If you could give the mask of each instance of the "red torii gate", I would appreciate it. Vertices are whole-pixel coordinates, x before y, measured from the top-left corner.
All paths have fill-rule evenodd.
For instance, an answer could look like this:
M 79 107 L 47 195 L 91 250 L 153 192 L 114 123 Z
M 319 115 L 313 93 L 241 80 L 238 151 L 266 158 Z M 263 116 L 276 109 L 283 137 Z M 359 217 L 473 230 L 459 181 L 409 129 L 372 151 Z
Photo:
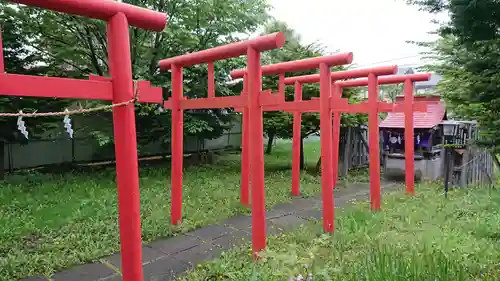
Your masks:
M 295 100 L 291 102 L 285 102 L 281 104 L 264 106 L 262 110 L 269 111 L 281 111 L 294 112 L 294 151 L 292 183 L 292 195 L 299 195 L 299 160 L 297 156 L 300 147 L 301 119 L 301 112 L 320 112 L 321 141 L 322 177 L 323 222 L 325 231 L 329 232 L 333 232 L 334 212 L 333 189 L 335 184 L 337 172 L 333 173 L 334 170 L 338 170 L 338 144 L 333 143 L 333 150 L 332 147 L 332 124 L 331 120 L 332 110 L 337 117 L 333 126 L 334 138 L 339 136 L 340 128 L 340 112 L 349 112 L 349 108 L 355 107 L 358 105 L 347 104 L 347 100 L 341 98 L 341 95 L 333 95 L 331 90 L 326 95 L 321 91 L 319 99 L 315 98 L 305 101 L 301 100 L 302 88 L 302 83 L 327 83 L 321 80 L 321 74 L 313 74 L 286 78 L 280 77 L 280 89 L 284 89 L 284 84 L 295 84 Z M 383 67 L 336 72 L 331 72 L 327 78 L 329 78 L 328 83 L 334 85 L 332 79 L 336 80 L 370 76 L 388 75 L 396 73 L 398 67 L 394 66 Z M 232 78 L 240 78 L 244 70 L 238 70 L 231 73 Z M 393 106 L 380 101 L 375 105 L 384 108 Z M 242 179 L 245 178 L 245 170 L 242 166 Z M 243 154 L 248 153 L 248 149 L 243 146 Z M 280 64 L 266 66 L 270 69 Z M 263 74 L 277 74 L 271 72 L 265 73 L 263 68 Z M 247 186 L 242 185 L 242 189 L 247 188 Z
M 279 105 L 271 105 L 263 107 L 263 111 L 285 111 L 294 113 L 292 152 L 293 150 L 292 165 L 292 195 L 296 196 L 300 195 L 300 158 L 301 120 L 301 116 L 302 112 L 319 112 L 319 103 L 313 99 L 308 101 L 302 101 L 302 85 L 305 83 L 315 83 L 319 82 L 319 74 L 307 75 L 284 78 L 280 79 L 280 88 L 279 92 L 283 92 L 282 88 L 286 85 L 294 85 L 295 93 L 294 101 L 290 101 Z M 395 74 L 397 70 L 397 66 L 388 66 L 382 67 L 332 72 L 331 76 L 332 80 L 350 79 L 363 77 L 367 77 L 369 73 L 374 73 L 378 76 Z M 240 78 L 241 74 L 241 70 L 231 72 L 232 78 Z M 264 67 L 278 67 L 283 63 L 268 65 L 263 67 L 263 75 L 268 74 L 264 72 Z M 243 155 L 248 154 L 248 149 L 243 145 Z M 334 116 L 340 115 L 340 111 L 334 111 Z M 247 188 L 248 184 L 242 185 L 242 189 Z M 246 169 L 242 169 L 242 174 L 245 174 Z M 244 178 L 249 178 L 242 175 L 242 183 Z M 307 109 L 303 108 L 305 104 Z M 242 167 L 244 162 L 242 160 Z M 347 105 L 348 107 L 353 105 Z M 335 132 L 335 124 L 334 129 Z
M 297 195 L 299 194 L 300 184 L 300 165 L 298 157 L 301 156 L 294 156 L 299 153 L 301 135 L 300 137 L 302 111 L 299 109 L 294 112 L 294 123 L 293 144 L 294 158 L 292 165 L 292 194 Z M 379 67 L 332 72 L 331 77 L 334 86 L 334 81 L 345 79 L 351 79 L 363 77 L 367 77 L 369 74 L 373 74 L 377 76 L 390 75 L 397 72 L 397 66 L 393 65 L 394 66 L 385 66 Z M 298 101 L 302 100 L 302 85 L 306 83 L 315 83 L 319 82 L 319 75 L 315 74 L 308 75 L 289 77 L 284 80 L 285 85 L 295 85 L 295 100 Z M 333 169 L 333 186 L 335 186 L 338 172 L 338 162 L 335 160 L 338 159 L 338 146 L 332 141 Z M 334 111 L 333 114 L 333 140 L 340 135 L 340 119 L 341 111 Z M 341 98 L 341 95 L 336 94 L 333 88 L 332 95 L 333 99 Z M 319 108 L 312 110 L 308 110 L 308 112 L 319 112 Z M 348 103 L 347 108 L 347 112 L 353 105 Z
M 263 125 L 261 105 L 280 103 L 280 97 L 261 93 L 261 52 L 282 47 L 286 41 L 283 33 L 279 32 L 253 39 L 234 43 L 176 57 L 161 60 L 159 64 L 162 71 L 171 69 L 172 75 L 172 96 L 164 103 L 164 107 L 172 110 L 172 195 L 171 218 L 172 224 L 178 224 L 182 217 L 182 182 L 183 148 L 183 109 L 248 107 L 248 112 L 251 117 L 250 131 L 251 135 L 262 135 Z M 252 245 L 254 252 L 258 252 L 265 247 L 266 241 L 265 222 L 265 201 L 263 155 L 263 143 L 258 137 L 251 147 L 252 152 L 251 165 L 254 187 L 252 195 Z M 215 97 L 215 90 L 213 62 L 219 60 L 242 56 L 247 54 L 248 80 L 248 96 L 237 96 Z M 208 98 L 188 99 L 183 96 L 183 79 L 182 68 L 203 63 L 208 63 Z
M 409 140 L 413 140 L 414 136 L 414 119 L 413 121 L 414 112 L 427 112 L 427 105 L 422 103 L 414 103 L 414 82 L 427 81 L 431 78 L 431 73 L 417 73 L 419 74 L 397 75 L 385 77 L 381 77 L 377 80 L 379 85 L 404 83 L 404 101 L 401 103 L 396 103 L 392 111 L 385 107 L 378 108 L 379 112 L 404 112 L 405 116 L 405 139 Z M 369 124 L 370 184 L 370 189 L 371 205 L 373 209 L 380 209 L 380 157 L 378 118 L 377 114 L 369 111 Z M 334 83 L 339 96 L 342 92 L 342 88 L 351 87 L 369 86 L 368 102 L 362 102 L 354 108 L 348 111 L 351 113 L 356 113 L 365 112 L 370 109 L 374 99 L 379 99 L 373 93 L 370 95 L 370 79 L 358 79 L 347 81 L 341 81 Z M 406 189 L 409 194 L 414 194 L 414 142 L 407 141 L 405 144 L 405 177 Z M 338 151 L 339 136 L 334 139 L 334 145 Z M 378 145 L 370 145 L 374 143 Z M 338 152 L 336 157 L 338 158 Z
M 113 108 L 113 119 L 117 176 L 119 219 L 122 265 L 123 281 L 138 281 L 143 280 L 142 264 L 142 248 L 140 220 L 140 207 L 135 115 L 133 101 L 158 103 L 162 103 L 162 93 L 161 88 L 150 87 L 147 81 L 138 82 L 134 87 L 130 54 L 129 26 L 155 31 L 162 31 L 166 25 L 167 18 L 166 14 L 131 5 L 108 0 L 10 0 L 13 2 L 48 9 L 55 11 L 107 21 L 107 30 L 108 52 L 111 80 L 105 81 L 89 81 L 73 79 L 10 74 L 5 73 L 3 55 L 1 55 L 0 70 L 0 95 L 86 99 L 108 100 L 115 104 L 123 104 Z M 140 94 L 140 97 L 134 96 L 134 91 Z
M 297 156 L 299 151 L 301 123 L 299 118 L 302 112 L 321 112 L 319 102 L 322 98 L 305 101 L 301 101 L 302 83 L 316 83 L 320 81 L 320 75 L 319 74 L 308 75 L 284 78 L 280 77 L 280 90 L 286 85 L 295 84 L 295 101 L 276 105 L 270 105 L 262 107 L 264 111 L 277 111 L 281 110 L 290 112 L 294 112 L 294 154 L 292 174 L 292 195 L 299 195 L 299 161 Z M 374 108 L 376 113 L 381 112 L 404 112 L 408 109 L 407 105 L 399 104 L 391 104 L 378 100 L 378 83 L 383 84 L 389 84 L 404 78 L 411 81 L 422 81 L 430 79 L 428 74 L 419 74 L 399 76 L 380 77 L 376 80 L 378 76 L 394 74 L 397 70 L 397 66 L 381 67 L 335 72 L 331 73 L 331 80 L 351 79 L 366 76 L 375 76 L 375 92 L 373 86 L 369 91 L 369 95 L 376 96 Z M 332 177 L 332 188 L 336 185 L 338 170 L 338 160 L 340 129 L 340 116 L 341 112 L 352 113 L 370 112 L 371 103 L 363 102 L 358 104 L 348 104 L 346 110 L 338 109 L 332 109 L 334 116 L 333 132 L 332 141 L 333 147 L 331 155 Z M 370 165 L 371 169 L 370 173 L 372 178 L 378 178 L 378 189 L 376 184 L 372 184 L 370 189 L 372 210 L 380 209 L 380 167 L 374 172 L 375 165 Z M 335 82 L 331 83 L 333 87 L 331 101 L 332 105 L 341 100 L 341 88 L 350 84 L 342 84 L 356 81 L 358 83 L 363 82 L 367 84 L 369 79 L 358 79 L 349 81 Z M 413 118 L 413 111 L 426 111 L 426 104 L 411 104 L 411 109 L 410 118 Z M 373 132 L 378 132 L 378 122 L 376 123 L 377 128 L 373 129 L 373 122 L 369 124 L 371 138 L 373 139 Z M 233 78 L 237 78 L 241 77 L 242 72 L 239 70 L 231 73 Z M 405 93 L 411 95 L 411 100 L 413 99 L 412 90 L 405 86 Z M 370 155 L 376 155 L 379 161 L 379 152 L 373 153 L 373 146 L 370 146 Z M 322 147 L 327 146 L 327 142 L 323 140 L 328 138 L 322 133 Z M 411 182 L 407 188 L 411 194 L 414 186 Z M 323 212 L 327 212 L 331 208 L 325 203 Z M 322 163 L 329 160 L 322 152 Z M 329 231 L 328 224 L 329 223 L 325 222 L 325 230 Z M 323 197 L 324 201 L 328 203 L 328 198 Z M 243 147 L 243 154 L 248 150 Z M 322 178 L 322 185 L 325 182 Z M 244 174 L 245 169 L 241 169 Z M 247 186 L 242 185 L 242 189 Z M 243 174 L 242 179 L 246 176 Z
M 392 104 L 378 100 L 378 84 L 392 84 L 403 77 L 412 81 L 424 81 L 422 79 L 428 80 L 428 74 L 416 74 L 410 75 L 377 77 L 381 74 L 373 73 L 367 73 L 368 78 L 346 81 L 333 82 L 333 100 L 342 97 L 342 87 L 353 87 L 357 85 L 354 81 L 360 85 L 357 86 L 368 86 L 368 92 L 369 98 L 368 102 L 362 102 L 358 104 L 349 104 L 347 110 L 343 113 L 368 113 L 369 117 L 368 125 L 369 131 L 369 143 L 373 143 L 376 139 L 376 145 L 369 145 L 370 165 L 370 201 L 372 210 L 376 210 L 380 209 L 380 198 L 381 194 L 380 185 L 380 162 L 378 141 L 379 137 L 378 122 L 378 112 L 406 112 L 405 107 L 401 104 Z M 340 131 L 340 116 L 341 112 L 334 112 L 334 120 L 332 139 L 333 148 L 332 151 L 332 170 L 333 188 L 336 184 L 338 175 L 338 163 Z M 285 84 L 291 84 L 296 82 L 305 83 L 314 83 L 319 81 L 319 75 L 315 74 L 295 77 L 290 77 L 285 79 Z M 427 111 L 426 104 L 412 104 L 411 118 L 413 118 L 413 111 Z M 332 72 L 332 79 L 340 80 L 342 77 L 341 71 L 336 78 Z M 410 182 L 409 190 L 413 190 L 413 184 Z M 397 70 L 393 66 L 392 73 Z M 391 69 L 385 69 L 386 73 Z M 363 70 L 353 70 L 356 71 L 363 72 Z M 322 163 L 325 158 L 322 157 Z
M 320 65 L 320 71 L 318 82 L 320 82 L 320 98 L 306 101 L 301 101 L 285 102 L 281 104 L 264 106 L 262 110 L 272 111 L 276 111 L 280 110 L 292 112 L 304 112 L 319 111 L 322 135 L 321 137 L 322 165 L 322 188 L 323 210 L 323 222 L 325 231 L 329 232 L 333 231 L 333 226 L 334 210 L 332 173 L 331 140 L 332 122 L 331 118 L 332 112 L 342 112 L 347 111 L 347 100 L 337 96 L 331 97 L 331 91 L 330 89 L 332 76 L 340 79 L 343 75 L 349 78 L 351 74 L 354 77 L 363 74 L 363 71 L 352 71 L 347 74 L 339 74 L 331 73 L 330 67 L 326 64 L 322 63 Z M 282 64 L 269 65 L 262 68 L 262 73 L 267 75 L 278 74 L 281 72 L 272 70 L 279 68 Z M 396 71 L 396 67 L 374 70 L 374 72 L 381 74 L 386 73 L 390 74 Z M 245 70 L 236 70 L 231 73 L 232 78 L 238 78 L 244 76 Z M 280 78 L 280 91 L 283 91 L 286 80 L 281 73 Z M 301 83 L 297 82 L 295 90 L 297 95 L 301 95 Z M 243 145 L 243 154 L 248 153 L 248 149 Z M 243 163 L 243 173 L 242 178 L 245 177 L 244 160 Z M 300 122 L 299 126 L 296 130 L 300 135 Z M 244 141 L 249 137 L 244 136 Z M 242 189 L 247 187 L 242 185 Z M 241 184 L 245 184 L 244 180 Z
M 259 136 L 263 136 L 262 119 L 262 107 L 276 105 L 284 102 L 284 96 L 282 90 L 279 94 L 274 95 L 269 91 L 260 92 L 261 85 L 258 87 L 260 95 L 257 105 L 259 119 L 255 119 L 250 110 L 251 106 L 246 103 L 247 99 L 252 99 L 248 92 L 252 93 L 251 85 L 256 82 L 250 79 L 250 75 L 251 71 L 249 62 L 248 70 L 244 70 L 243 74 L 246 78 L 245 89 L 244 93 L 240 96 L 214 98 L 214 92 L 210 93 L 210 89 L 213 89 L 214 82 L 209 82 L 209 98 L 191 100 L 192 106 L 185 105 L 189 100 L 181 100 L 181 110 L 185 108 L 213 108 L 216 106 L 220 108 L 225 108 L 229 107 L 246 109 L 248 118 L 246 125 L 243 130 L 245 137 L 252 135 Z M 263 142 L 262 138 L 256 138 L 254 142 L 247 142 L 243 145 L 255 156 L 250 158 L 247 153 L 246 161 L 241 161 L 247 164 L 242 167 L 246 171 L 242 175 L 252 175 L 253 192 L 252 193 L 252 244 L 254 253 L 259 251 L 265 248 L 266 241 L 265 218 L 265 211 L 264 204 L 265 196 L 263 166 Z M 261 79 L 262 72 L 278 74 L 288 72 L 305 70 L 315 68 L 323 64 L 330 66 L 342 64 L 347 64 L 352 62 L 352 53 L 345 53 L 330 56 L 306 59 L 298 61 L 282 63 L 278 66 L 271 68 L 264 66 L 261 70 L 257 69 L 259 76 L 258 83 L 261 83 Z M 247 191 L 242 193 L 241 201 L 248 204 L 248 188 Z M 168 67 L 180 62 L 162 61 L 160 65 L 164 64 Z M 209 79 L 213 80 L 213 67 L 209 64 Z M 172 108 L 174 101 L 168 101 L 164 104 L 166 108 Z M 172 171 L 172 177 L 178 177 L 178 172 Z M 255 169 L 262 171 L 262 174 L 254 174 Z M 248 172 L 248 167 L 251 167 L 252 173 Z M 181 199 L 177 207 L 178 209 L 181 205 Z M 228 100 L 231 102 L 222 102 L 222 100 Z M 224 54 L 227 54 L 228 50 L 224 50 Z M 177 196 L 176 200 L 180 200 Z M 201 61 L 201 58 L 196 61 Z M 172 212 L 177 211 L 173 209 Z
M 284 101 L 284 92 L 285 82 L 284 74 L 287 72 L 294 72 L 308 70 L 318 68 L 321 63 L 325 63 L 331 66 L 334 66 L 348 64 L 352 62 L 353 57 L 352 53 L 342 53 L 334 55 L 310 58 L 262 66 L 262 75 L 274 75 L 279 74 L 279 87 L 277 95 L 281 97 L 283 104 L 275 105 L 264 105 L 262 108 L 263 111 L 276 111 L 281 110 L 281 107 L 289 103 Z M 250 134 L 248 133 L 249 117 L 245 107 L 241 108 L 235 108 L 235 110 L 243 112 L 242 125 L 243 123 L 242 142 L 242 158 L 241 163 L 242 167 L 240 189 L 241 195 L 240 200 L 243 205 L 248 206 L 249 202 L 248 198 L 250 173 L 249 169 L 250 163 L 249 153 Z M 230 74 L 233 79 L 244 78 L 242 95 L 246 95 L 247 84 L 246 69 L 240 69 L 236 70 L 232 70 Z M 271 90 L 267 90 L 268 94 L 272 92 Z

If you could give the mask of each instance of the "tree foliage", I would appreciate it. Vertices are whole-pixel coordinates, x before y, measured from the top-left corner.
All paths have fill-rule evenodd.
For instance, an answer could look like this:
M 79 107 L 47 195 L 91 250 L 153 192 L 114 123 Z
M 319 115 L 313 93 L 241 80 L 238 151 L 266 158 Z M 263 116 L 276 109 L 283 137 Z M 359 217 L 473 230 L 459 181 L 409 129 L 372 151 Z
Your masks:
M 2 33 L 3 45 L 4 71 L 11 73 L 33 75 L 42 75 L 49 70 L 45 65 L 41 64 L 44 59 L 41 53 L 28 48 L 29 37 L 23 35 L 23 23 L 17 20 L 17 11 L 11 7 L 4 4 L 0 4 L 0 22 Z M 43 99 L 37 98 L 6 96 L 0 95 L 0 112 L 5 113 L 14 113 L 21 110 L 26 113 L 38 111 L 46 112 L 57 111 L 68 106 L 70 101 L 66 100 L 47 98 Z M 55 137 L 54 133 L 59 134 L 64 134 L 62 119 L 50 117 L 48 118 L 25 118 L 26 126 L 30 139 L 36 139 L 47 135 L 47 133 L 53 131 L 51 137 Z M 4 143 L 21 142 L 27 142 L 26 138 L 17 130 L 17 118 L 0 118 L 0 180 L 4 179 Z
M 438 86 L 439 93 L 443 95 L 449 108 L 453 114 L 461 118 L 475 120 L 479 122 L 484 138 L 482 143 L 488 146 L 500 147 L 500 119 L 498 115 L 500 111 L 500 51 L 500 2 L 495 0 L 427 0 L 423 1 L 409 1 L 424 10 L 432 12 L 447 12 L 450 16 L 449 22 L 442 23 L 438 31 L 440 38 L 435 42 L 422 42 L 418 44 L 428 47 L 432 50 L 428 55 L 437 61 L 433 64 L 427 67 L 442 74 L 444 79 Z
M 287 40 L 283 48 L 270 51 L 264 54 L 263 59 L 263 64 L 270 64 L 314 57 L 328 55 L 323 46 L 316 42 L 309 44 L 304 44 L 301 39 L 300 35 L 290 28 L 283 22 L 272 20 L 265 27 L 265 33 L 270 33 L 280 31 L 286 35 Z M 276 137 L 281 138 L 290 138 L 293 134 L 293 116 L 291 113 L 281 112 L 264 112 L 264 131 L 270 140 Z M 302 113 L 302 127 L 301 131 L 302 139 L 319 131 L 320 120 L 318 113 Z M 319 97 L 319 83 L 314 84 L 303 84 L 302 100 L 309 100 L 313 97 Z M 265 76 L 263 79 L 263 89 L 278 89 L 279 76 Z M 350 115 L 344 114 L 341 121 L 343 125 L 354 125 L 363 122 L 359 115 Z M 343 96 L 351 99 L 351 102 L 355 102 L 358 96 L 356 89 L 344 89 Z M 288 86 L 285 90 L 285 97 L 288 102 L 294 100 L 294 86 Z M 301 72 L 287 73 L 284 76 L 295 76 L 311 74 L 317 74 L 319 70 L 310 70 Z M 344 66 L 334 67 L 333 71 L 339 71 L 346 70 Z M 267 148 L 269 153 L 270 146 Z
M 403 85 L 401 84 L 394 84 L 390 85 L 381 85 L 379 86 L 379 90 L 381 95 L 381 99 L 388 99 L 390 103 L 391 102 L 395 102 L 397 96 L 399 96 L 403 94 Z
M 203 0 L 175 1 L 163 0 L 126 0 L 122 2 L 166 12 L 169 17 L 168 27 L 163 32 L 152 32 L 134 28 L 130 28 L 131 54 L 134 79 L 143 79 L 151 81 L 155 85 L 165 87 L 164 98 L 170 96 L 170 74 L 159 72 L 158 60 L 210 48 L 243 39 L 256 30 L 267 18 L 268 4 L 263 0 L 238 1 L 230 0 L 209 1 Z M 11 17 L 21 31 L 19 36 L 25 49 L 32 53 L 39 54 L 40 60 L 45 66 L 45 75 L 82 78 L 89 74 L 108 75 L 106 32 L 105 22 L 17 5 L 17 9 L 10 9 Z M 200 136 L 206 138 L 215 138 L 221 135 L 231 117 L 223 110 L 185 111 L 186 134 Z M 170 124 L 170 112 L 160 113 L 156 111 L 157 105 L 141 105 L 136 106 L 137 128 L 140 139 L 148 142 L 153 139 L 169 140 Z M 80 120 L 78 128 L 81 133 L 85 131 L 98 137 L 103 144 L 112 141 L 112 133 L 111 116 L 108 111 L 100 114 L 93 114 L 92 118 Z M 184 87 L 185 95 L 191 97 L 202 97 L 207 95 L 207 66 L 195 66 L 184 69 Z M 231 95 L 235 93 L 231 87 L 226 85 L 229 70 L 245 66 L 243 59 L 235 59 L 215 63 L 217 95 Z M 93 106 L 100 101 L 85 101 L 83 106 Z
M 16 20 L 16 11 L 10 7 L 4 7 L 0 12 L 0 21 L 2 28 L 5 70 L 6 72 L 10 73 L 34 75 L 41 75 L 48 71 L 47 67 L 41 64 L 43 57 L 40 53 L 29 49 L 27 46 L 28 37 L 24 36 L 22 32 L 22 23 Z M 69 101 L 49 98 L 44 99 L 25 97 L 0 96 L 0 108 L 1 112 L 13 113 L 21 110 L 25 113 L 39 111 L 57 111 L 68 106 Z M 30 137 L 36 138 L 42 136 L 44 132 L 53 128 L 60 128 L 62 123 L 61 118 L 30 118 L 25 120 Z M 25 140 L 25 138 L 17 129 L 17 118 L 0 118 L 0 142 L 11 142 Z

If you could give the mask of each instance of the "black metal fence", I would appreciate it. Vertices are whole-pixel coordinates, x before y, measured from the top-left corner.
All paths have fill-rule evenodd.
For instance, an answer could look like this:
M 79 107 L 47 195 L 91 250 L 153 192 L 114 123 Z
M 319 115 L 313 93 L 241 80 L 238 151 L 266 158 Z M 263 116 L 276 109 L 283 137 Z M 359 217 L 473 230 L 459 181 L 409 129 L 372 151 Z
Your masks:
M 113 161 L 115 157 L 113 144 L 101 146 L 96 139 L 88 137 L 86 138 L 41 140 L 36 140 L 25 143 L 10 143 L 4 145 L 4 169 L 10 171 L 20 169 L 71 163 L 91 163 L 109 161 Z M 340 175 L 346 175 L 349 169 L 369 165 L 367 127 L 363 127 L 341 129 L 339 163 Z M 184 137 L 184 147 L 185 153 L 196 153 L 200 152 L 236 148 L 241 147 L 241 125 L 236 125 L 232 130 L 225 133 L 219 138 L 211 140 L 202 139 L 197 137 Z M 140 146 L 138 153 L 139 157 L 165 156 L 170 154 L 170 144 L 159 141 Z
M 24 143 L 9 143 L 4 145 L 4 169 L 10 171 L 21 169 L 69 163 L 87 163 L 107 161 L 112 161 L 115 157 L 113 144 L 101 146 L 95 138 L 88 137 L 86 138 L 63 139 L 41 140 L 35 140 Z M 241 130 L 234 130 L 224 133 L 221 137 L 211 140 L 203 139 L 196 137 L 184 137 L 184 145 L 185 153 L 195 153 L 210 150 L 217 150 L 233 148 L 241 146 Z M 170 144 L 158 141 L 141 146 L 138 152 L 139 157 L 146 157 L 170 154 Z

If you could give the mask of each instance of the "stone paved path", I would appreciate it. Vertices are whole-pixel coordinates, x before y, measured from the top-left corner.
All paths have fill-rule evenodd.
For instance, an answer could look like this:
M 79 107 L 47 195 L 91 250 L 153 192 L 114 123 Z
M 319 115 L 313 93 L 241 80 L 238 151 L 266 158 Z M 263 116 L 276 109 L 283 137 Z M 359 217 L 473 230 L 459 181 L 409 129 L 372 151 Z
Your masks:
M 197 263 L 216 258 L 223 251 L 250 242 L 251 236 L 251 216 L 238 216 L 229 219 L 222 223 L 204 227 L 186 234 L 178 236 L 155 241 L 143 247 L 143 268 L 145 281 L 166 281 L 173 280 L 187 270 L 195 267 Z M 266 212 L 268 234 L 278 234 L 283 231 L 289 231 L 309 219 L 321 219 L 321 201 L 319 196 L 310 198 L 294 198 L 290 202 L 277 205 L 271 210 Z M 120 253 L 101 259 L 101 262 L 76 266 L 55 274 L 49 279 L 41 277 L 31 277 L 22 280 L 24 281 L 121 281 L 120 268 Z M 344 207 L 353 199 L 361 200 L 368 199 L 369 188 L 368 184 L 351 184 L 346 188 L 337 188 L 335 192 L 335 208 Z M 400 186 L 396 184 L 383 184 L 383 190 L 397 190 Z

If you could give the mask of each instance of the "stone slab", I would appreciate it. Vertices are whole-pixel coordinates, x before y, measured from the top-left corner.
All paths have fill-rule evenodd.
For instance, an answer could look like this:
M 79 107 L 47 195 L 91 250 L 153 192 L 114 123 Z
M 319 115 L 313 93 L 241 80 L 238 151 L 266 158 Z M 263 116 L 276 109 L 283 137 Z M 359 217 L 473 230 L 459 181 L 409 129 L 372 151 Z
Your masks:
M 321 210 L 318 210 L 310 209 L 308 210 L 304 210 L 297 213 L 295 215 L 300 218 L 307 220 L 321 220 L 322 218 L 322 214 Z
M 225 226 L 220 224 L 215 224 L 217 225 L 212 225 L 205 227 L 199 229 L 189 233 L 188 235 L 197 237 L 199 240 L 207 242 L 211 241 L 222 236 L 227 235 L 235 231 L 234 229 Z
M 248 216 L 240 215 L 235 217 L 234 217 L 227 220 L 222 223 L 224 226 L 238 230 L 244 229 L 248 228 L 251 224 L 251 216 Z
M 249 232 L 242 230 L 231 233 L 230 235 L 223 236 L 219 238 L 214 240 L 213 242 L 215 246 L 225 250 L 235 247 L 241 246 L 246 244 L 251 243 L 251 235 Z
M 64 271 L 56 273 L 52 276 L 52 281 L 93 281 L 115 275 L 116 273 L 115 271 L 105 265 L 101 263 L 91 263 L 93 264 L 88 264 L 76 266 Z
M 122 275 L 120 274 L 116 274 L 107 278 L 100 279 L 97 281 L 122 281 Z
M 157 260 L 148 264 L 143 267 L 144 277 L 144 281 L 166 281 L 175 280 L 175 278 L 189 269 L 189 265 L 172 257 L 168 257 L 161 259 Z
M 321 204 L 321 201 L 318 200 L 313 198 L 305 198 L 297 197 L 292 200 L 292 204 L 294 207 L 296 211 L 297 211 L 314 208 L 315 207 L 319 204 Z
M 297 227 L 306 222 L 305 220 L 300 218 L 295 215 L 286 215 L 288 216 L 284 216 L 277 218 L 271 219 L 272 223 L 277 226 L 281 229 L 285 230 L 285 231 L 293 229 Z
M 44 277 L 40 276 L 32 276 L 34 277 L 29 277 L 19 280 L 20 281 L 48 281 L 48 279 Z
M 266 218 L 271 218 L 286 215 L 295 213 L 297 210 L 296 206 L 291 202 L 286 202 L 288 203 L 277 204 L 279 205 L 274 206 L 272 210 L 266 212 Z
M 172 255 L 177 253 L 194 247 L 202 243 L 197 237 L 189 235 L 181 235 L 173 237 L 163 240 L 158 240 L 150 243 L 146 246 L 155 250 L 163 253 L 168 256 L 168 255 Z
M 201 244 L 193 248 L 178 253 L 173 256 L 176 260 L 179 260 L 188 264 L 189 264 L 190 268 L 194 268 L 196 265 L 205 261 L 214 259 L 218 257 L 222 251 L 221 247 L 211 244 Z
M 280 234 L 283 232 L 281 228 L 276 225 L 269 219 L 267 220 L 266 221 L 266 234 L 269 235 L 275 235 Z M 250 234 L 252 233 L 252 225 L 250 225 L 243 229 L 242 230 Z
M 160 251 L 148 246 L 143 246 L 142 249 L 142 256 L 143 264 L 146 264 L 157 259 L 159 259 L 166 256 L 167 254 L 161 251 Z M 120 270 L 121 270 L 121 254 L 118 253 L 111 256 L 109 256 L 105 258 L 104 259 L 112 265 Z

